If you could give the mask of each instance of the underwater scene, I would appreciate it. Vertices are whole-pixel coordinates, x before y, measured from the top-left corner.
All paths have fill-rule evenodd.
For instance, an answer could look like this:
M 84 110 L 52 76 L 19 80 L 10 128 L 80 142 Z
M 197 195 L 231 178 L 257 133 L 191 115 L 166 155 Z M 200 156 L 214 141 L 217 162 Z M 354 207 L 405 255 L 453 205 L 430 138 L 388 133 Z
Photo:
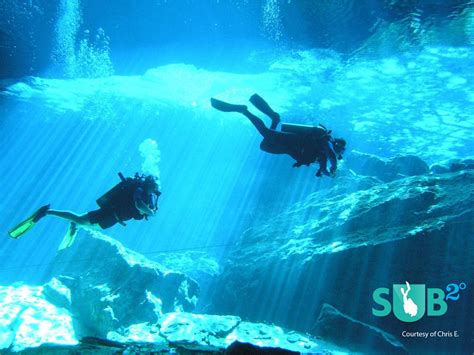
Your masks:
M 474 2 L 470 0 L 115 0 L 0 0 L 0 193 L 0 353 L 51 354 L 375 354 L 473 354 L 474 347 Z

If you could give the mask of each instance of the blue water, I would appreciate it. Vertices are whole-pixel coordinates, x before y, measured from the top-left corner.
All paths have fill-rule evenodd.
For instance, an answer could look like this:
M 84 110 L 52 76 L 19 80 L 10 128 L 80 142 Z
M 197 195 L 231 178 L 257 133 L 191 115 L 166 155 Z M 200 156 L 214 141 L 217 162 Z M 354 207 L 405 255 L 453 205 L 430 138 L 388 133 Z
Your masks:
M 293 160 L 286 156 L 272 156 L 259 150 L 260 138 L 255 129 L 242 115 L 217 112 L 210 107 L 209 98 L 215 97 L 231 102 L 248 104 L 248 98 L 256 92 L 266 99 L 286 122 L 313 124 L 323 123 L 348 141 L 348 149 L 390 158 L 397 154 L 415 154 L 430 164 L 444 160 L 470 156 L 474 145 L 474 86 L 473 9 L 456 3 L 444 15 L 426 5 L 421 13 L 400 8 L 381 20 L 394 25 L 375 31 L 371 23 L 381 4 L 366 12 L 347 0 L 327 23 L 323 23 L 324 6 L 318 16 L 319 34 L 309 24 L 297 26 L 303 7 L 297 8 L 294 1 L 227 2 L 207 1 L 208 8 L 200 2 L 150 4 L 150 17 L 144 17 L 143 4 L 125 14 L 123 4 L 106 12 L 102 5 L 62 0 L 51 17 L 53 41 L 39 53 L 50 61 L 36 68 L 31 76 L 6 76 L 0 96 L 2 153 L 0 157 L 1 194 L 0 207 L 0 230 L 5 231 L 1 247 L 0 285 L 19 281 L 41 284 L 49 279 L 48 269 L 67 228 L 66 221 L 47 217 L 23 238 L 14 241 L 6 237 L 6 231 L 41 205 L 51 203 L 53 208 L 84 212 L 96 209 L 95 200 L 119 181 L 117 172 L 130 176 L 142 169 L 149 154 L 154 169 L 158 169 L 162 192 L 159 213 L 148 221 L 129 221 L 126 227 L 117 225 L 105 233 L 152 259 L 165 252 L 196 250 L 223 267 L 228 253 L 248 228 L 269 221 L 275 215 L 314 192 L 338 185 L 338 179 L 315 179 L 315 167 L 292 169 Z M 417 41 L 395 27 L 397 16 L 413 22 L 408 27 Z M 417 31 L 428 22 L 427 18 L 435 18 L 438 26 L 426 27 L 423 37 Z M 140 145 L 148 146 L 155 141 L 157 150 L 140 153 Z M 451 37 L 442 34 L 456 27 Z M 208 301 L 203 298 L 199 307 L 204 307 Z M 405 45 L 393 46 L 394 39 Z M 444 24 L 449 17 L 453 27 Z M 352 25 L 361 25 L 357 32 Z

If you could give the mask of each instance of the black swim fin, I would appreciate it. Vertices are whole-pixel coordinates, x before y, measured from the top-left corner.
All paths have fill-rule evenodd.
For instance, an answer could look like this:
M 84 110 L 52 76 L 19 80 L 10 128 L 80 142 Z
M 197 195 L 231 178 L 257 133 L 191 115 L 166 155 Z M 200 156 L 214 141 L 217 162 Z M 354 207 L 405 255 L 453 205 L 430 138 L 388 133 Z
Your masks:
M 9 231 L 8 233 L 11 238 L 17 239 L 24 235 L 27 232 L 32 229 L 37 222 L 47 214 L 45 213 L 49 210 L 50 206 L 49 204 L 40 208 L 28 218 L 20 223 Z
M 243 105 L 238 105 L 227 103 L 223 101 L 215 99 L 216 98 L 211 98 L 211 106 L 220 111 L 225 112 L 238 112 L 242 113 L 246 111 L 247 111 L 247 106 Z
M 276 129 L 276 128 L 280 122 L 280 115 L 273 110 L 269 105 L 262 97 L 257 94 L 255 94 L 250 97 L 249 101 L 259 110 L 268 116 L 272 119 L 271 129 Z

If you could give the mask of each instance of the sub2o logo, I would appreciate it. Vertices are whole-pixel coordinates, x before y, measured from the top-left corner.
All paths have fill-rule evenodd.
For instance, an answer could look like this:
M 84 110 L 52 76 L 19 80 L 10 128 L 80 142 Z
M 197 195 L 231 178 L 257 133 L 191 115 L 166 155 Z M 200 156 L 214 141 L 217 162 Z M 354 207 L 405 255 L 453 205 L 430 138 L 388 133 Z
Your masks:
M 447 295 L 441 288 L 428 288 L 423 284 L 410 284 L 406 281 L 405 284 L 394 284 L 392 290 L 392 304 L 389 300 L 390 292 L 390 288 L 377 288 L 373 293 L 373 299 L 378 307 L 372 309 L 372 315 L 379 317 L 384 317 L 389 315 L 392 311 L 393 304 L 393 313 L 398 320 L 405 322 L 413 322 L 417 321 L 423 317 L 425 313 L 429 316 L 442 316 L 448 311 L 448 305 L 447 301 L 457 301 L 460 297 L 460 292 L 466 289 L 467 285 L 463 283 L 458 284 L 452 283 L 446 287 Z

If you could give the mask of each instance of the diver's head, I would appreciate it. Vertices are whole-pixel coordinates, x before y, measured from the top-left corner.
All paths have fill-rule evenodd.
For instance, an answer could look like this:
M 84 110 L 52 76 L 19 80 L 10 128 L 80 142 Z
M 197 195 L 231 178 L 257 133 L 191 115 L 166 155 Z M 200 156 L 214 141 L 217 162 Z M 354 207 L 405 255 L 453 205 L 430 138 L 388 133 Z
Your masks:
M 333 144 L 334 149 L 338 159 L 340 160 L 343 158 L 342 155 L 345 151 L 346 146 L 346 142 L 344 139 L 340 138 L 335 138 Z
M 161 193 L 159 190 L 159 188 L 156 177 L 152 175 L 147 175 L 144 179 L 144 187 L 147 193 L 154 193 L 158 195 L 158 197 Z

